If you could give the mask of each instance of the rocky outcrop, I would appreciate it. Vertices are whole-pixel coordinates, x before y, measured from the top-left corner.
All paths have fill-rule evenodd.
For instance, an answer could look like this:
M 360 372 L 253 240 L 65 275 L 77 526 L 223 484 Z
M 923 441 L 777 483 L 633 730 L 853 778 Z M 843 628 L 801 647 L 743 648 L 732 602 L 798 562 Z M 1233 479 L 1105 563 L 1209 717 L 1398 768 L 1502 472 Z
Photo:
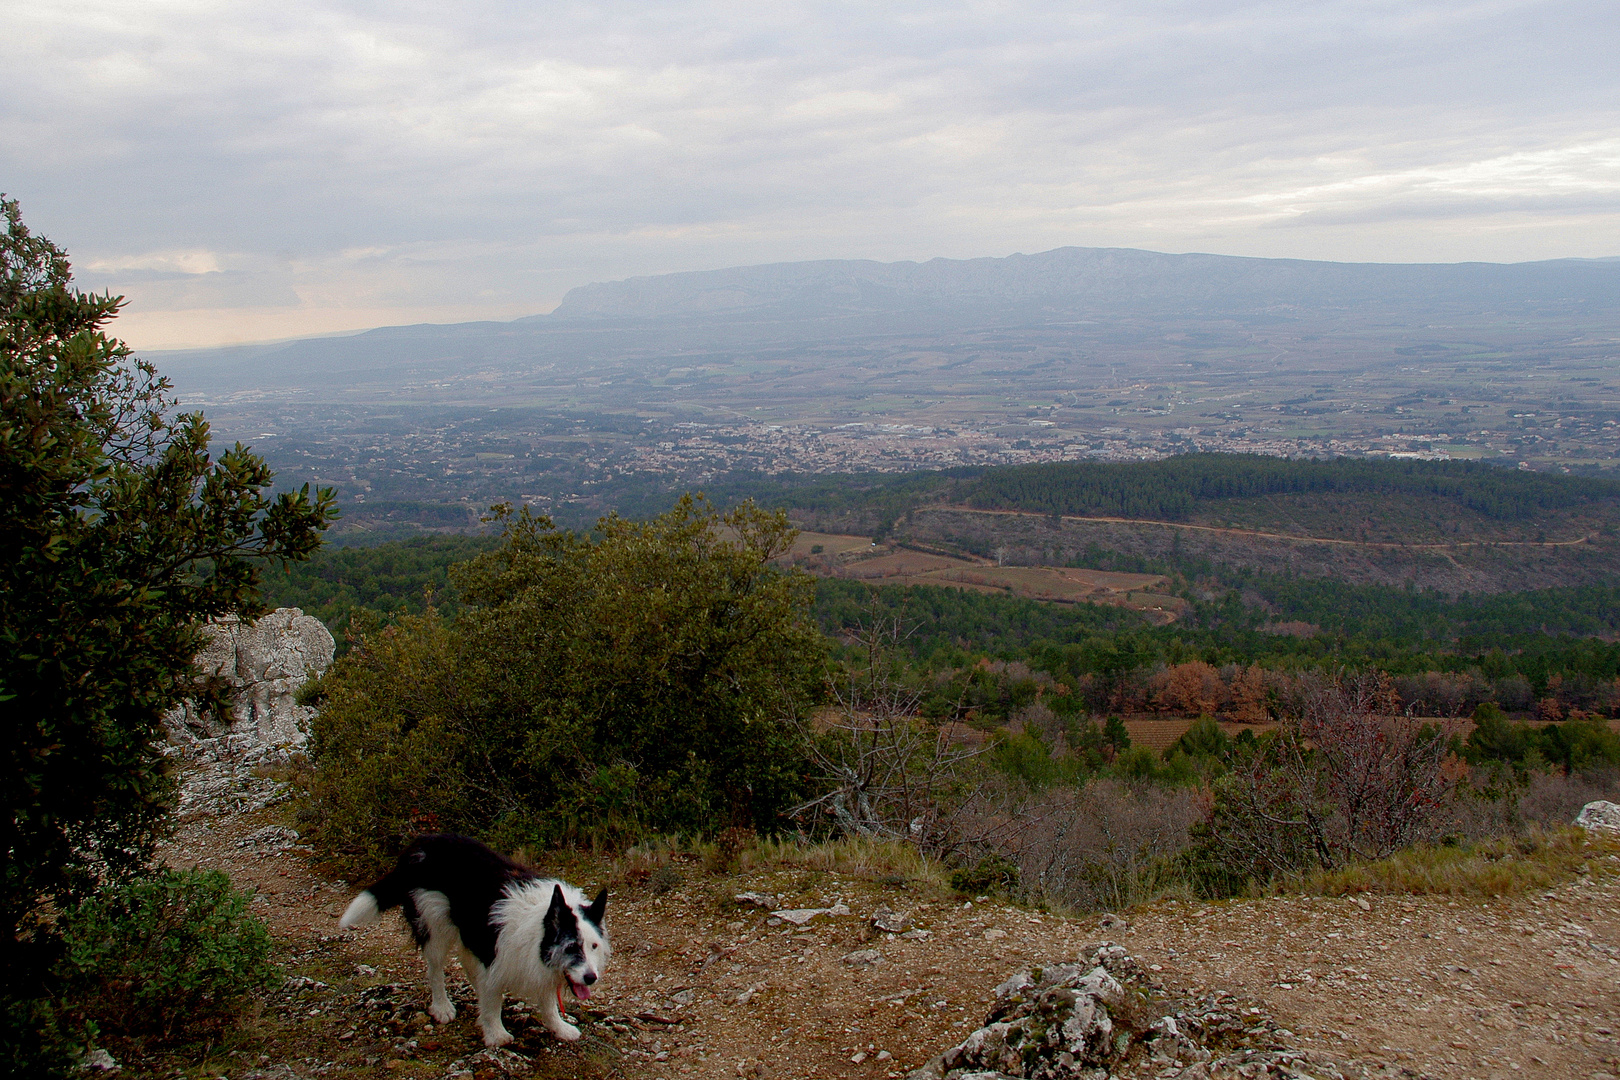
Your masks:
M 1585 805 L 1575 821 L 1576 825 L 1591 831 L 1597 831 L 1615 835 L 1620 834 L 1620 804 L 1607 801 L 1595 801 Z
M 1174 1002 L 1144 977 L 1146 973 L 1121 946 L 1104 941 L 1085 961 L 1016 974 L 996 988 L 996 1000 L 983 1027 L 908 1076 L 907 1080 L 1106 1080 L 1111 1077 L 1170 1076 L 1208 1080 L 1218 1077 L 1273 1077 L 1279 1080 L 1327 1080 L 1344 1076 L 1333 1064 L 1285 1047 L 1279 1040 L 1289 1035 L 1252 1008 L 1243 1009 L 1228 995 L 1214 995 L 1200 1001 Z
M 284 755 L 305 742 L 315 710 L 297 704 L 296 691 L 310 679 L 324 672 L 334 659 L 335 641 L 322 622 L 296 608 L 281 608 L 249 624 L 231 615 L 204 628 L 209 640 L 194 661 L 201 678 L 222 680 L 229 689 L 231 708 L 226 716 L 209 715 L 190 702 L 166 717 L 171 742 L 182 747 L 216 755 L 264 755 L 265 751 Z
M 262 767 L 284 764 L 307 742 L 315 710 L 297 703 L 296 694 L 305 683 L 323 673 L 334 659 L 335 641 L 324 624 L 296 608 L 281 608 L 250 624 L 231 616 L 206 626 L 207 642 L 195 660 L 200 680 L 222 682 L 230 706 L 221 716 L 189 701 L 164 718 L 171 751 L 192 761 L 183 776 L 180 812 L 240 812 L 265 805 L 280 796 L 281 786 L 262 775 Z

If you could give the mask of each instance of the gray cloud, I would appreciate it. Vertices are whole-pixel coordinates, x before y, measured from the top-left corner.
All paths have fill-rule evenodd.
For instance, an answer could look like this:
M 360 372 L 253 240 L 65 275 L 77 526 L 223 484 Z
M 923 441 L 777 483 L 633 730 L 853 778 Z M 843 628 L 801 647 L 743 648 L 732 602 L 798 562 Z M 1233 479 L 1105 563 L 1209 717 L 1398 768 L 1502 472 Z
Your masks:
M 1092 244 L 1315 258 L 1522 259 L 1620 252 L 1619 23 L 1607 2 L 1040 3 L 767 5 L 739 20 L 734 5 L 334 4 L 312 0 L 234 4 L 5 1 L 0 22 L 0 187 L 23 199 L 28 220 L 70 249 L 87 283 L 128 293 L 127 332 L 151 345 L 298 334 L 417 318 L 504 317 L 549 309 L 569 286 L 601 278 L 796 258 L 969 256 Z

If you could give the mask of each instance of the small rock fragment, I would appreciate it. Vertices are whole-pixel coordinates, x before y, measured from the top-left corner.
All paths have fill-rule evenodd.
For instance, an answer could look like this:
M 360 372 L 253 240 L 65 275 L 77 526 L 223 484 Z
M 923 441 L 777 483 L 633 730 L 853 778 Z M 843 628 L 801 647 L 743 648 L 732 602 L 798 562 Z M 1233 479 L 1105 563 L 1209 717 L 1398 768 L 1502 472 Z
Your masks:
M 886 907 L 882 907 L 875 911 L 871 919 L 871 925 L 878 931 L 898 934 L 903 933 L 910 928 L 911 912 L 897 913 Z
M 80 1069 L 85 1071 L 103 1073 L 113 1072 L 122 1068 L 107 1050 L 100 1048 L 96 1048 L 86 1053 L 81 1059 L 79 1065 Z
M 827 913 L 828 909 L 821 908 L 813 909 L 794 909 L 778 910 L 771 913 L 773 917 L 792 924 L 801 926 L 807 924 L 816 916 Z

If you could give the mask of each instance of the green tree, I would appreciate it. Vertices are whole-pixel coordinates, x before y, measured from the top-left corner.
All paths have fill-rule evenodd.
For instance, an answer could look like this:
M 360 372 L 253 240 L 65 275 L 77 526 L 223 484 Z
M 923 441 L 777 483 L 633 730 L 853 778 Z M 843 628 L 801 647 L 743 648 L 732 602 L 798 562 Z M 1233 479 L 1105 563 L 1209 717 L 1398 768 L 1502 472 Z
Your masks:
M 435 615 L 406 620 L 367 639 L 330 669 L 316 691 L 325 698 L 315 729 L 305 811 L 315 843 L 353 868 L 372 869 L 412 834 L 428 826 L 469 831 L 507 846 L 574 840 L 616 842 L 650 831 L 707 832 L 735 824 L 768 830 L 801 793 L 805 764 L 791 723 L 820 692 L 826 645 L 809 617 L 814 585 L 803 573 L 775 565 L 794 535 L 784 516 L 745 506 L 724 515 L 688 496 L 666 515 L 642 523 L 611 516 L 599 522 L 595 540 L 554 528 L 549 519 L 499 508 L 505 541 L 452 574 L 466 611 L 451 623 Z
M 1166 759 L 1178 752 L 1193 758 L 1220 760 L 1228 757 L 1232 748 L 1232 739 L 1226 735 L 1216 720 L 1206 715 L 1198 718 L 1193 724 L 1165 753 Z
M 162 714 L 195 689 L 191 666 L 203 621 L 230 612 L 259 613 L 259 572 L 265 560 L 305 559 L 335 513 L 331 491 L 266 496 L 270 470 L 241 445 L 211 458 L 208 426 L 200 414 L 175 415 L 167 381 L 104 330 L 123 300 L 76 291 L 64 252 L 23 225 L 16 201 L 0 199 L 5 229 L 0 238 L 0 552 L 0 712 L 5 738 L 0 780 L 3 885 L 0 889 L 0 945 L 9 986 L 48 949 L 47 905 L 66 906 L 108 880 L 125 877 L 147 865 L 172 799 L 158 743 Z

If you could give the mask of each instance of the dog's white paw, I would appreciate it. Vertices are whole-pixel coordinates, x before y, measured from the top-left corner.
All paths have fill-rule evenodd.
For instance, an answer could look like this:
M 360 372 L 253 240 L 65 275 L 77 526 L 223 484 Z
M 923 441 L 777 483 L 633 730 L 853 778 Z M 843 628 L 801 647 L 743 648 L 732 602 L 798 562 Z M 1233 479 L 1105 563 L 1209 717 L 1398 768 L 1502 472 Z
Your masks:
M 456 1017 L 456 1009 L 453 1003 L 446 1001 L 442 1003 L 431 1003 L 428 1011 L 433 1021 L 439 1024 L 447 1024 Z
M 514 1038 L 510 1032 L 502 1027 L 494 1030 L 485 1030 L 484 1037 L 484 1044 L 490 1048 L 497 1048 L 511 1043 Z
M 577 1041 L 581 1036 L 581 1031 L 575 1026 L 562 1021 L 556 1026 L 548 1026 L 550 1031 L 558 1038 L 564 1041 Z

